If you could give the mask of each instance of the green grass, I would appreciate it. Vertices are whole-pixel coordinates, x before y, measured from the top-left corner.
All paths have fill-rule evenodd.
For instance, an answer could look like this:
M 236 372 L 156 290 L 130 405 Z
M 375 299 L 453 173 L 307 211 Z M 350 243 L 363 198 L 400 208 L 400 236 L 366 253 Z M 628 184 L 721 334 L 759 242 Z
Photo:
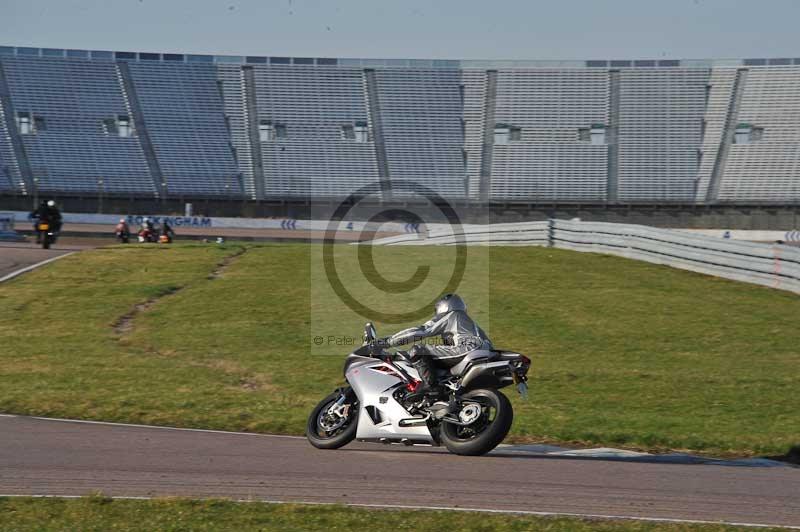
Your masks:
M 0 498 L 0 531 L 57 530 L 105 531 L 110 530 L 128 531 L 229 530 L 332 531 L 336 530 L 409 531 L 440 530 L 488 531 L 605 531 L 610 532 L 657 531 L 718 532 L 739 529 L 731 526 L 715 525 L 651 523 L 640 521 L 606 521 L 512 515 L 483 514 L 464 512 L 361 509 L 339 506 L 251 503 L 239 503 L 223 500 L 205 500 L 201 501 L 180 499 L 128 500 L 94 496 L 77 499 Z
M 359 338 L 365 319 L 351 311 L 333 294 L 322 272 L 319 245 L 252 245 L 213 281 L 207 275 L 241 246 L 197 245 L 163 248 L 123 247 L 84 252 L 0 285 L 0 412 L 220 429 L 300 434 L 312 405 L 342 382 L 341 365 L 349 347 L 328 345 L 327 336 L 344 334 Z M 781 454 L 800 442 L 800 418 L 795 395 L 800 386 L 800 298 L 792 294 L 613 257 L 545 248 L 470 248 L 465 279 L 459 291 L 471 306 L 471 312 L 499 347 L 519 350 L 533 358 L 530 401 L 513 398 L 516 415 L 510 441 L 552 441 L 658 450 L 683 449 L 722 455 Z M 421 262 L 433 268 L 423 288 L 406 295 L 387 297 L 362 280 L 355 261 L 356 246 L 338 246 L 336 251 L 344 281 L 359 298 L 380 310 L 409 310 L 441 289 L 449 274 L 453 248 L 375 248 L 376 269 L 395 282 L 409 277 Z M 113 325 L 136 305 L 165 294 L 150 307 L 136 314 L 125 333 L 115 332 Z M 378 323 L 380 333 L 389 334 L 402 326 Z M 314 336 L 326 338 L 322 346 L 314 345 Z

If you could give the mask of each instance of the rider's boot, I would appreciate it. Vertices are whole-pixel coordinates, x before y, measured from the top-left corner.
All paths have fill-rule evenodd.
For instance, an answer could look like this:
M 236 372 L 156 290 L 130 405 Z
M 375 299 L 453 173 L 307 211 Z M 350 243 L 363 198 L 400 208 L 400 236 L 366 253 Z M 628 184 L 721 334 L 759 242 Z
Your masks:
M 412 399 L 417 398 L 421 398 L 429 394 L 438 394 L 439 390 L 437 385 L 431 360 L 429 356 L 421 356 L 412 361 L 412 365 L 417 371 L 420 377 L 420 381 L 418 382 L 416 388 L 406 397 Z
M 434 405 L 442 405 L 446 414 L 453 414 L 459 411 L 461 406 L 456 399 L 455 395 L 451 394 L 447 400 L 439 400 L 442 395 L 443 387 L 439 386 L 436 380 L 432 357 L 428 356 L 423 356 L 413 360 L 412 364 L 419 374 L 421 381 L 422 381 L 418 387 L 413 393 L 408 395 L 409 398 L 421 398 L 426 395 L 432 396 L 437 399 Z

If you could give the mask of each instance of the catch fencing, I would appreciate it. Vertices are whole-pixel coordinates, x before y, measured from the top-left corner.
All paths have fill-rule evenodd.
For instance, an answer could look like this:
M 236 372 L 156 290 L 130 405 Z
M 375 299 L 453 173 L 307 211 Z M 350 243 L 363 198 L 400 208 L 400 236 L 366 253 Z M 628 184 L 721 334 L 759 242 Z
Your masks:
M 599 222 L 570 221 L 553 219 L 548 221 L 481 225 L 465 225 L 458 228 L 445 225 L 431 225 L 427 234 L 394 236 L 373 241 L 372 245 L 454 245 L 460 243 L 471 245 L 531 245 L 546 246 L 584 252 L 594 252 L 615 255 L 784 290 L 800 294 L 800 248 L 786 245 L 745 242 L 645 226 Z

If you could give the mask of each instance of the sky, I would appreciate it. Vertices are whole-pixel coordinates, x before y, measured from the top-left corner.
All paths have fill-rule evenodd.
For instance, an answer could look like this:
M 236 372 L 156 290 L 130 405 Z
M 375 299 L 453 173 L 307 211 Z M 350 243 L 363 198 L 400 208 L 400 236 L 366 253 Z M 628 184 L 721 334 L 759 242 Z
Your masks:
M 480 59 L 598 59 L 800 57 L 800 0 L 425 0 L 77 0 L 0 0 L 0 45 L 130 51 L 314 57 Z

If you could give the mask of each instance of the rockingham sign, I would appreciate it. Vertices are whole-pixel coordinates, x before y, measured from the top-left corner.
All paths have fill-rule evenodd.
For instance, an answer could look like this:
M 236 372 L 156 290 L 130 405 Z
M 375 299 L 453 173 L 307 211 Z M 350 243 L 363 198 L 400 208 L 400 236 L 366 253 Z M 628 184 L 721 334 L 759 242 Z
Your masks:
M 154 215 L 147 216 L 141 215 L 128 215 L 126 218 L 129 225 L 141 225 L 144 219 L 149 218 L 154 224 L 162 224 L 165 222 L 169 225 L 175 227 L 186 227 L 209 228 L 214 227 L 213 219 L 209 217 L 164 216 Z

